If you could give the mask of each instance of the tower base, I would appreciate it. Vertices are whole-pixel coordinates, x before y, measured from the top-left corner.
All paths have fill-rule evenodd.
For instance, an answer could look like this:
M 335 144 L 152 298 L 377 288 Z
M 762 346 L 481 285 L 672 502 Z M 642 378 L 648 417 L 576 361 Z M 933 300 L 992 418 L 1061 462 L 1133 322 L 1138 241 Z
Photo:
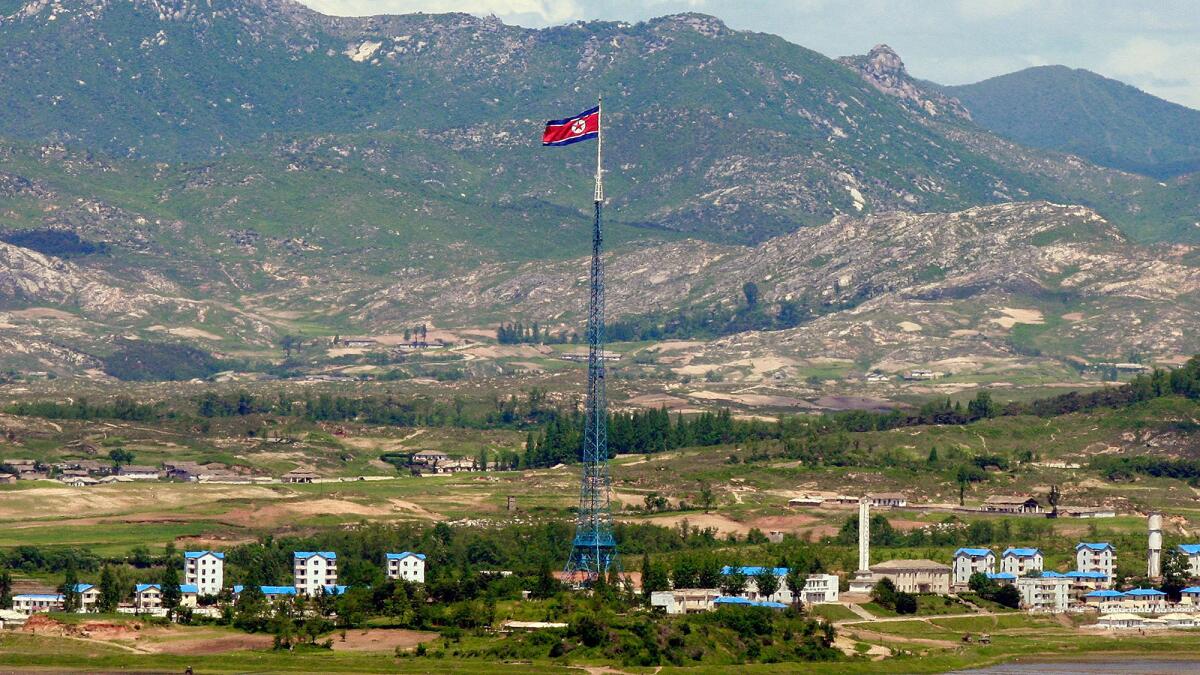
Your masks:
M 854 577 L 849 582 L 849 592 L 852 593 L 870 594 L 880 579 L 879 577 L 869 570 L 861 570 L 854 573 Z

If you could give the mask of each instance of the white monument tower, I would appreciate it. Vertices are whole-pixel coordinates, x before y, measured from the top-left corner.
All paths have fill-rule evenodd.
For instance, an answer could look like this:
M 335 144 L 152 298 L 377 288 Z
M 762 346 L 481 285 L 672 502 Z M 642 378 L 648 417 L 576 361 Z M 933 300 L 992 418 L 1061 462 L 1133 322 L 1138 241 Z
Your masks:
M 1148 545 L 1148 577 L 1152 579 L 1159 579 L 1162 575 L 1161 569 L 1162 557 L 1162 515 L 1158 513 L 1151 513 L 1148 517 L 1148 528 L 1149 532 Z
M 870 593 L 877 581 L 870 569 L 870 508 L 872 504 L 871 497 L 863 496 L 859 502 L 858 535 L 858 568 L 850 582 L 849 589 L 851 593 Z

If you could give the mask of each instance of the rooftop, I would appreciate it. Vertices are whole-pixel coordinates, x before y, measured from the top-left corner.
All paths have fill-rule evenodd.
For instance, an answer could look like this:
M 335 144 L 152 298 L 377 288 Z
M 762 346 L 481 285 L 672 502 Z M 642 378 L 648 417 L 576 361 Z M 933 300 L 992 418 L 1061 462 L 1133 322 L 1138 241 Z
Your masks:
M 421 560 L 426 560 L 426 554 L 412 552 L 408 551 L 397 553 L 386 553 L 386 560 L 401 560 L 408 557 L 415 557 Z
M 1076 551 L 1085 548 L 1095 551 L 1112 550 L 1113 548 L 1111 544 L 1106 542 L 1096 543 L 1082 542 L 1076 545 Z
M 957 557 L 964 555 L 975 557 L 985 557 L 993 554 L 991 550 L 986 548 L 977 548 L 963 547 L 956 550 L 954 555 Z
M 211 551 L 188 551 L 184 553 L 185 559 L 194 559 L 203 557 L 206 555 L 211 555 L 218 559 L 224 560 L 225 555 L 223 552 Z
M 1040 554 L 1040 550 L 1036 548 L 1018 548 L 1010 547 L 1003 552 L 1003 557 L 1007 557 L 1012 556 L 1020 558 L 1026 558 L 1035 557 Z
M 1200 544 L 1180 544 L 1179 549 L 1189 555 L 1193 555 L 1200 554 Z
M 305 559 L 317 556 L 331 560 L 336 559 L 337 555 L 336 552 L 324 551 L 309 552 L 307 551 L 298 551 L 293 553 L 296 559 Z
M 759 566 L 743 566 L 735 569 L 745 576 L 755 576 L 761 574 L 766 568 Z M 789 569 L 783 567 L 771 568 L 775 576 L 787 576 Z M 724 576 L 734 572 L 734 568 L 728 566 L 724 566 L 721 571 Z
M 950 568 L 943 564 L 927 559 L 901 559 L 882 562 L 871 566 L 871 571 L 890 571 L 913 570 L 922 570 L 942 572 L 949 572 Z
M 1036 501 L 1034 498 L 1028 495 L 992 495 L 987 498 L 984 503 L 989 504 L 1023 504 L 1031 500 Z

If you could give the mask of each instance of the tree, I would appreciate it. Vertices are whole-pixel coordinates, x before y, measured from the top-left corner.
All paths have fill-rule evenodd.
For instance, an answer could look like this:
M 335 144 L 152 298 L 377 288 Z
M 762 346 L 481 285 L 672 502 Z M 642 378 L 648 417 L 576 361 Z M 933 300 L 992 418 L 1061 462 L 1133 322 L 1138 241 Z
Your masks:
M 715 495 L 710 485 L 707 481 L 700 481 L 700 490 L 699 497 L 700 503 L 705 512 L 708 513 L 712 508 L 715 502 Z
M 779 577 L 776 576 L 773 569 L 769 567 L 764 567 L 760 572 L 754 575 L 754 580 L 760 599 L 770 599 L 778 591 L 780 584 Z
M 6 569 L 0 572 L 0 609 L 11 609 L 12 603 L 12 584 L 11 573 Z
M 59 590 L 63 597 L 63 608 L 65 612 L 74 612 L 78 610 L 80 605 L 80 601 L 78 589 L 78 577 L 73 563 L 66 568 L 64 577 L 64 581 Z
M 101 574 L 99 585 L 99 595 L 97 603 L 97 610 L 104 613 L 114 613 L 122 597 L 122 586 L 115 569 L 110 565 L 106 565 Z
M 476 460 L 476 470 L 481 471 L 487 471 L 489 460 L 487 447 L 480 449 L 479 453 Z
M 1187 556 L 1179 548 L 1172 548 L 1164 553 L 1162 568 L 1163 580 L 1162 589 L 1167 595 L 1170 602 L 1179 602 L 1182 591 L 1191 575 Z
M 109 451 L 108 456 L 118 468 L 122 465 L 127 465 L 133 462 L 135 455 L 130 451 L 123 448 L 115 448 Z
M 997 603 L 1010 608 L 1015 609 L 1019 607 L 1021 602 L 1021 595 L 1019 590 L 1013 585 L 1004 585 L 997 589 L 990 599 Z
M 995 417 L 999 414 L 999 406 L 993 401 L 989 392 L 985 391 L 979 391 L 975 398 L 968 403 L 968 414 L 975 419 L 979 419 Z
M 936 464 L 939 459 L 937 449 L 935 445 L 930 451 L 927 459 L 927 463 L 932 464 Z
M 896 600 L 897 592 L 894 582 L 890 578 L 884 577 L 872 587 L 871 596 L 872 600 L 881 606 L 888 608 L 894 608 Z
M 552 574 L 549 559 L 543 559 L 540 563 L 536 582 L 532 595 L 538 598 L 548 598 L 552 597 L 560 590 L 561 586 Z
M 173 615 L 175 610 L 180 604 L 182 596 L 177 569 L 172 561 L 168 563 L 163 572 L 161 577 L 160 586 L 163 607 L 167 609 L 169 614 Z
M 986 599 L 990 599 L 993 594 L 997 591 L 997 585 L 995 581 L 982 572 L 976 572 L 971 575 L 968 583 L 969 589 Z
M 785 583 L 793 598 L 793 605 L 798 608 L 802 606 L 802 597 L 804 588 L 807 582 L 807 575 L 800 571 L 799 566 L 793 566 L 788 572 L 785 578 Z
M 290 359 L 292 355 L 292 351 L 302 346 L 302 338 L 289 333 L 281 337 L 280 342 L 280 346 L 285 352 L 286 358 Z
M 756 283 L 752 282 L 746 282 L 743 286 L 742 290 L 746 300 L 747 306 L 750 310 L 754 310 L 757 306 L 759 298 L 759 290 Z
M 918 604 L 916 596 L 908 592 L 898 591 L 895 595 L 894 604 L 894 608 L 897 614 L 915 614 L 918 609 Z
M 642 561 L 642 576 L 643 594 L 645 598 L 649 598 L 651 593 L 661 591 L 668 590 L 670 586 L 668 574 L 664 566 L 660 563 L 653 563 L 650 559 L 648 554 L 644 553 Z
M 747 582 L 747 578 L 741 568 L 733 565 L 729 570 L 727 574 L 724 574 L 721 584 L 721 589 L 724 594 L 730 596 L 737 596 L 742 594 L 745 590 Z
M 1060 500 L 1061 494 L 1057 485 L 1052 485 L 1047 500 L 1052 509 L 1050 516 L 1052 518 L 1056 518 L 1058 513 L 1058 504 Z

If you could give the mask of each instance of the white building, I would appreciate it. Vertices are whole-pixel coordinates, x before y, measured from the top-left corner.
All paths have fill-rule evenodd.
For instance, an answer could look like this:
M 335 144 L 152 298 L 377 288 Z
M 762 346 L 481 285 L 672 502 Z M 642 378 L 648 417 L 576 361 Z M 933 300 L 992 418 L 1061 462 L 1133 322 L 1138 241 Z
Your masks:
M 223 586 L 223 573 L 224 553 L 213 551 L 189 551 L 185 553 L 184 580 L 186 584 L 194 585 L 198 590 L 198 594 L 202 596 L 214 596 L 220 593 Z
M 298 593 L 313 596 L 320 594 L 325 586 L 332 586 L 337 584 L 337 557 L 335 552 L 319 551 L 315 552 L 294 552 L 294 585 Z
M 833 603 L 839 602 L 839 576 L 831 574 L 811 574 L 807 576 L 805 584 L 801 592 L 801 601 L 806 605 Z
M 1003 552 L 1001 560 L 1001 571 L 1013 574 L 1019 577 L 1035 571 L 1040 572 L 1043 568 L 1043 556 L 1038 548 L 1016 548 L 1010 547 Z
M 791 604 L 796 600 L 785 582 L 790 569 L 780 567 L 770 568 L 779 585 L 773 594 L 766 596 L 759 592 L 756 577 L 764 571 L 764 567 L 741 567 L 737 570 L 746 577 L 746 587 L 740 597 L 751 601 L 772 602 Z M 837 575 L 827 574 L 811 574 L 806 577 L 800 600 L 807 605 L 839 602 L 839 579 Z M 722 575 L 729 575 L 734 569 L 727 566 L 722 569 Z
M 721 597 L 721 592 L 716 589 L 677 589 L 673 590 L 652 592 L 650 600 L 652 608 L 660 609 L 670 615 L 698 613 L 710 611 L 714 608 L 713 603 L 717 597 Z
M 81 583 L 77 583 L 74 588 L 79 600 L 79 612 L 91 612 L 96 611 L 100 593 L 99 587 L 92 584 Z
M 1021 606 L 1026 609 L 1054 612 L 1066 612 L 1072 598 L 1070 593 L 1072 581 L 1069 577 L 1052 572 L 1047 572 L 1039 577 L 1018 577 L 1014 582 L 1021 595 Z
M 59 611 L 63 610 L 63 595 L 57 593 L 49 594 L 32 593 L 28 594 L 20 594 L 12 596 L 12 610 L 26 614 L 30 614 L 42 612 Z
M 1200 544 L 1182 544 L 1177 547 L 1187 556 L 1189 573 L 1192 578 L 1200 577 Z
M 1114 577 L 1115 549 L 1110 543 L 1092 543 L 1082 542 L 1076 545 L 1076 570 L 1085 571 L 1101 572 L 1110 580 Z
M 425 583 L 425 577 L 426 555 L 407 551 L 406 552 L 386 554 L 386 574 L 389 579 L 397 579 L 415 583 Z
M 956 550 L 952 567 L 953 573 L 952 583 L 957 586 L 963 586 L 967 585 L 972 575 L 976 573 L 989 574 L 995 571 L 996 559 L 994 552 L 986 548 L 978 548 L 964 547 Z

